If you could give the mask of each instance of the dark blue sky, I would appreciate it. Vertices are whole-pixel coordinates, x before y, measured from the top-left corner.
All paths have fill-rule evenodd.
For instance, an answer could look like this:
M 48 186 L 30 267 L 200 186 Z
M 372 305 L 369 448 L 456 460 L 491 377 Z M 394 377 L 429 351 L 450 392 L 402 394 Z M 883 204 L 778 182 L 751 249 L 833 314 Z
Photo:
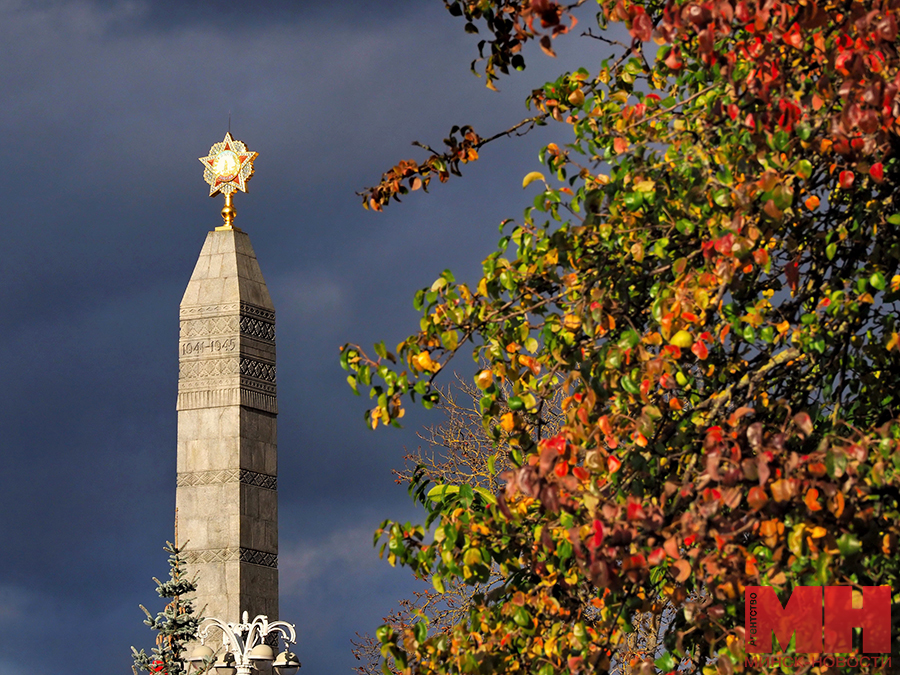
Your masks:
M 468 71 L 477 41 L 435 1 L 258 2 L 34 1 L 0 0 L 0 275 L 3 328 L 0 334 L 0 510 L 0 675 L 107 675 L 130 672 L 129 646 L 153 646 L 137 603 L 159 610 L 151 576 L 166 575 L 164 540 L 171 539 L 174 507 L 178 305 L 207 231 L 219 224 L 220 199 L 210 200 L 198 160 L 228 130 L 259 154 L 249 194 L 236 196 L 237 225 L 249 233 L 278 312 L 281 618 L 297 624 L 304 674 L 350 672 L 350 641 L 355 632 L 370 632 L 413 584 L 409 573 L 379 561 L 370 539 L 382 518 L 417 518 L 405 490 L 391 476 L 422 424 L 439 421 L 422 411 L 409 414 L 405 430 L 368 432 L 361 419 L 367 400 L 352 396 L 338 363 L 338 346 L 347 341 L 396 344 L 418 326 L 411 296 L 449 266 L 461 280 L 475 280 L 481 261 L 499 237 L 500 220 L 520 216 L 535 188 L 523 194 L 521 176 L 537 168 L 537 149 L 551 138 L 544 132 L 491 144 L 463 178 L 411 197 L 380 215 L 363 210 L 355 193 L 400 159 L 418 156 L 412 140 L 438 145 L 453 124 L 471 124 L 486 136 L 522 119 L 526 92 L 570 67 L 588 65 L 589 38 L 561 42 L 556 62 L 534 53 L 526 74 L 501 82 L 502 94 L 491 93 Z

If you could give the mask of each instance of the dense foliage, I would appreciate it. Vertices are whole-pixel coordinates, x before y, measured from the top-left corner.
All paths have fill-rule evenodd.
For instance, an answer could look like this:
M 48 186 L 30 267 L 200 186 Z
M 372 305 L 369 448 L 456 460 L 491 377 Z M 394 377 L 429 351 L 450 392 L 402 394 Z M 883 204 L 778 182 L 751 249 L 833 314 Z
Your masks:
M 897 207 L 900 64 L 897 36 L 900 1 L 598 0 L 596 44 L 618 52 L 534 90 L 527 103 L 538 113 L 517 126 L 556 121 L 572 132 L 540 153 L 547 173 L 531 171 L 522 182 L 542 187 L 520 221 L 507 221 L 499 247 L 483 261 L 483 278 L 468 286 L 446 272 L 414 299 L 423 314 L 419 330 L 390 353 L 380 344 L 371 355 L 352 345 L 341 352 L 353 388 L 368 387 L 376 404 L 366 416 L 371 427 L 398 421 L 408 397 L 432 406 L 439 397 L 432 380 L 458 352 L 474 357 L 482 411 L 500 456 L 513 463 L 497 495 L 467 488 L 436 494 L 425 479 L 414 485 L 435 538 L 420 525 L 385 523 L 388 558 L 432 579 L 439 592 L 446 580 L 480 583 L 496 568 L 506 580 L 501 592 L 475 596 L 467 616 L 447 634 L 429 634 L 427 623 L 378 631 L 384 654 L 407 673 L 604 671 L 637 611 L 674 614 L 663 655 L 632 662 L 639 673 L 670 672 L 680 663 L 719 673 L 744 672 L 743 589 L 749 585 L 773 585 L 784 602 L 794 585 L 888 585 L 900 601 L 900 425 L 894 424 L 900 345 L 900 212 Z M 522 47 L 533 39 L 552 55 L 552 38 L 571 34 L 576 8 L 545 0 L 444 1 L 451 12 L 488 37 L 480 45 L 487 84 L 523 64 Z M 491 141 L 466 128 L 453 130 L 445 150 L 399 163 L 363 196 L 366 206 L 380 210 L 398 195 L 447 179 Z M 550 436 L 542 428 L 546 402 L 562 385 L 564 425 Z M 613 23 L 625 24 L 629 43 L 616 42 Z M 898 645 L 899 617 L 894 613 L 891 642 Z
M 143 650 L 138 651 L 132 647 L 134 665 L 133 672 L 137 675 L 139 670 L 164 675 L 184 675 L 188 672 L 183 657 L 183 653 L 190 642 L 196 638 L 198 628 L 202 619 L 195 613 L 190 595 L 196 590 L 196 584 L 186 576 L 184 557 L 181 549 L 177 545 L 168 542 L 164 550 L 169 553 L 170 576 L 165 582 L 154 578 L 157 585 L 157 594 L 168 601 L 163 610 L 154 616 L 141 604 L 141 608 L 146 615 L 144 623 L 157 633 L 156 644 L 149 655 Z M 207 671 L 211 664 L 206 664 L 202 668 L 192 671 L 198 675 Z

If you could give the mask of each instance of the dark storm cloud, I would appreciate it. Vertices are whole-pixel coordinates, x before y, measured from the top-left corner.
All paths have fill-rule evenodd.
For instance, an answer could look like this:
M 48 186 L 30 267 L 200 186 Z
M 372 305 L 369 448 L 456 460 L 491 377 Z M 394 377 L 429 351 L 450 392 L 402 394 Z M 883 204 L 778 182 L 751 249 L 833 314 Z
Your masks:
M 404 488 L 394 484 L 391 471 L 418 442 L 414 430 L 432 417 L 413 409 L 402 432 L 367 433 L 361 419 L 367 400 L 351 396 L 336 358 L 344 341 L 397 343 L 418 325 L 410 297 L 447 267 L 470 281 L 498 236 L 496 224 L 523 208 L 521 177 L 535 166 L 541 135 L 496 144 L 459 179 L 375 215 L 362 209 L 354 191 L 372 183 L 397 160 L 417 155 L 412 139 L 438 144 L 451 125 L 469 123 L 490 134 L 526 115 L 522 100 L 533 84 L 555 76 L 565 65 L 536 59 L 529 79 L 502 82 L 503 94 L 491 94 L 467 71 L 476 43 L 437 2 L 24 2 L 0 0 L 0 220 L 5 244 L 0 251 L 2 383 L 0 390 L 0 538 L 0 675 L 43 674 L 62 669 L 75 675 L 128 672 L 128 645 L 149 646 L 151 638 L 136 604 L 154 604 L 152 576 L 166 574 L 162 543 L 173 536 L 178 305 L 207 231 L 218 224 L 220 201 L 207 199 L 198 158 L 224 135 L 231 112 L 233 133 L 260 154 L 249 194 L 236 197 L 237 225 L 249 232 L 278 312 L 278 349 L 282 618 L 299 623 L 304 673 L 345 672 L 354 665 L 348 643 L 356 631 L 371 631 L 412 582 L 408 573 L 379 562 L 370 535 L 383 517 L 415 518 Z M 82 644 L 95 646 L 86 659 Z

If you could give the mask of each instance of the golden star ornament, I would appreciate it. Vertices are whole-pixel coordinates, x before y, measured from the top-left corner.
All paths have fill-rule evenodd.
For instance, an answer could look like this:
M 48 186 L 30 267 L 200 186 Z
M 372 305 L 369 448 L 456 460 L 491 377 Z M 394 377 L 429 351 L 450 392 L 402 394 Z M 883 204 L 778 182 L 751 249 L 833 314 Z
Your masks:
M 254 171 L 253 162 L 259 153 L 248 151 L 244 142 L 233 139 L 229 131 L 223 141 L 212 145 L 208 155 L 199 159 L 204 166 L 204 179 L 210 186 L 210 197 L 220 192 L 228 198 L 237 190 L 247 192 L 246 184 L 252 176 Z

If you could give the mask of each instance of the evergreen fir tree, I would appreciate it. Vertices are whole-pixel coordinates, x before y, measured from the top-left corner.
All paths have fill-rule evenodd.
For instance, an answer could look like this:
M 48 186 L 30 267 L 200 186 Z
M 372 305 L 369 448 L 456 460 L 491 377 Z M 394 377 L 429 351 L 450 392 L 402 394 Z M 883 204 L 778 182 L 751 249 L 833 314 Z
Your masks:
M 170 600 L 163 610 L 154 617 L 143 605 L 140 606 L 148 618 L 143 622 L 157 632 L 156 645 L 150 654 L 132 648 L 134 662 L 133 669 L 135 675 L 139 670 L 164 675 L 186 675 L 187 667 L 181 656 L 189 643 L 195 640 L 202 617 L 194 613 L 193 602 L 188 596 L 196 590 L 196 583 L 186 577 L 183 549 L 168 541 L 164 550 L 170 554 L 169 559 L 170 572 L 169 579 L 163 582 L 154 577 L 159 596 Z M 206 664 L 195 673 L 206 673 L 211 664 Z

